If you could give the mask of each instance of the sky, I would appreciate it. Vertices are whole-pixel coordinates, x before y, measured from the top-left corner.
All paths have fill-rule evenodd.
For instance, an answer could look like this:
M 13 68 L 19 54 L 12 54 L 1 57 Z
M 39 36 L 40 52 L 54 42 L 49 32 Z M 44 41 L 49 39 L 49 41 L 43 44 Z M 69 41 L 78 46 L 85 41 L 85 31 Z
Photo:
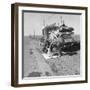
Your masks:
M 80 16 L 82 15 L 76 15 L 72 14 L 74 15 L 70 14 L 61 14 L 47 13 L 42 13 L 38 12 L 40 13 L 30 12 L 24 12 L 24 36 L 34 35 L 35 32 L 35 35 L 42 35 L 42 30 L 44 26 L 45 24 L 45 26 L 48 25 L 55 23 L 56 23 L 57 26 L 58 24 L 61 25 L 61 16 L 63 21 L 64 19 L 64 22 L 67 26 L 75 28 L 74 29 L 75 34 L 80 34 L 80 29 L 81 29 L 80 25 L 81 21 L 80 23 Z

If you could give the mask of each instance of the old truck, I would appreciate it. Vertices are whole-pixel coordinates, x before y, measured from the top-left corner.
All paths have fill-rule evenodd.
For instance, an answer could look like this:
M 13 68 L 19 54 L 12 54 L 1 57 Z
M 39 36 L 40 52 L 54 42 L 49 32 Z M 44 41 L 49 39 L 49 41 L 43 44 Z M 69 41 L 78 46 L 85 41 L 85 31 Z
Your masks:
M 51 56 L 56 56 L 54 55 L 59 56 L 66 55 L 67 54 L 72 55 L 78 53 L 76 52 L 80 50 L 80 41 L 75 40 L 74 37 L 74 31 L 73 33 L 74 29 L 74 28 L 66 26 L 64 23 L 62 25 L 58 26 L 54 24 L 47 26 L 45 26 L 42 30 L 43 37 L 41 39 L 41 44 L 40 44 L 42 48 L 42 52 L 50 55 Z

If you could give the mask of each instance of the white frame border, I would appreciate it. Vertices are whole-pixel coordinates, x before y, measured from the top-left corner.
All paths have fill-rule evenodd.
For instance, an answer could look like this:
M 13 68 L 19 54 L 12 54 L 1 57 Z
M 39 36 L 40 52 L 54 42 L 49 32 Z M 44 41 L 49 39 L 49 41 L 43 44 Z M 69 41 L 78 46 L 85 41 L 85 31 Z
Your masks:
M 85 53 L 82 53 L 83 52 L 85 52 L 85 10 L 78 10 L 74 9 L 76 10 L 72 9 L 62 9 L 48 8 L 35 7 L 19 6 L 18 9 L 18 19 L 19 17 L 18 22 L 19 22 L 18 25 L 18 34 L 19 38 L 18 42 L 19 40 L 18 45 L 19 49 L 18 58 L 18 64 L 19 62 L 18 71 L 18 83 L 21 84 L 28 84 L 41 83 L 56 82 L 63 82 L 72 81 L 76 81 L 85 80 Z M 80 63 L 81 61 L 81 65 L 80 69 L 81 67 L 81 73 L 80 71 L 81 75 L 79 76 L 72 76 L 74 77 L 70 76 L 62 76 L 50 78 L 45 79 L 47 78 L 42 78 L 36 79 L 38 78 L 34 79 L 26 78 L 22 79 L 22 10 L 28 10 L 43 11 L 47 11 L 60 12 L 64 12 L 71 13 L 69 12 L 73 13 L 71 12 L 76 13 L 82 13 L 81 18 L 82 23 L 81 24 L 82 27 L 80 28 L 82 29 L 81 33 L 80 37 L 81 35 L 80 39 L 81 37 L 81 47 L 82 45 L 81 50 L 81 56 L 80 59 L 81 57 Z

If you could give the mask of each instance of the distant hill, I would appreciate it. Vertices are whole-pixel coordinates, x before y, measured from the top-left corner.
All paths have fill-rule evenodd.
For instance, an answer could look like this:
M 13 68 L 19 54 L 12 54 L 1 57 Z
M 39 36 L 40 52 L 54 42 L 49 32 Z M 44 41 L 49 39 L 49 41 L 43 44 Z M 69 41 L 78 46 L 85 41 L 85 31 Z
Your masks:
M 31 36 L 25 36 L 25 38 L 29 38 L 39 40 L 43 37 L 41 35 L 37 35 L 33 36 L 29 35 Z M 80 42 L 80 35 L 74 35 L 73 38 L 74 36 L 74 40 Z
M 36 40 L 40 40 L 42 37 L 43 36 L 39 35 L 32 36 L 30 34 L 29 38 L 36 39 Z

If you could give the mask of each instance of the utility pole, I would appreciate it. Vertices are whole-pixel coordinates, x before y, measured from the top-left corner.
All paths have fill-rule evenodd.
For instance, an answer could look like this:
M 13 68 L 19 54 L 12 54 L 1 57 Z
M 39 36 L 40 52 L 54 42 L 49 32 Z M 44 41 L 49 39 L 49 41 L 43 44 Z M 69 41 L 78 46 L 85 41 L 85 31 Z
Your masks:
M 61 21 L 61 26 L 63 23 L 62 16 L 60 17 Z
M 62 21 L 63 23 L 64 25 L 64 20 Z
M 43 25 L 45 28 L 45 19 L 43 17 Z
M 35 39 L 35 30 L 33 30 L 33 35 Z

